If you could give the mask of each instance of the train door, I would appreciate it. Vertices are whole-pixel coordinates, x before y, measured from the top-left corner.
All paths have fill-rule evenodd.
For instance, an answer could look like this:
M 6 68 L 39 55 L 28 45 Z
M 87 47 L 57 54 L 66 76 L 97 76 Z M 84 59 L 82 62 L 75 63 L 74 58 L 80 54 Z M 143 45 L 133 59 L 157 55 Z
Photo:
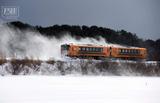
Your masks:
M 70 46 L 66 44 L 62 45 L 61 46 L 61 56 L 63 57 L 68 56 L 68 54 Z

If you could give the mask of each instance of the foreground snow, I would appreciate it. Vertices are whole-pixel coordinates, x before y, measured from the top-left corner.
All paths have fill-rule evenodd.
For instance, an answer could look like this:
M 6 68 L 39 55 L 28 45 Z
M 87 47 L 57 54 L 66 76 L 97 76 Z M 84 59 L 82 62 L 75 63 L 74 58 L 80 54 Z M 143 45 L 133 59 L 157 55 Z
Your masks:
M 0 103 L 160 103 L 160 78 L 152 77 L 115 77 L 109 76 L 111 77 L 99 76 L 88 76 L 90 77 L 84 76 L 75 77 L 69 76 L 16 76 L 3 76 L 5 77 L 0 77 Z

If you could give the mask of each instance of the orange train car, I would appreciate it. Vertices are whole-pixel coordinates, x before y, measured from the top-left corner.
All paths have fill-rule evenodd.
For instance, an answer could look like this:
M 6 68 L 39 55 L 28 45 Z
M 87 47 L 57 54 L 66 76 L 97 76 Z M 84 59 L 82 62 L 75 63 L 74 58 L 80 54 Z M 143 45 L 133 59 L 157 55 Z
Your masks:
M 134 48 L 129 47 L 127 48 L 128 47 L 123 48 L 119 47 L 114 47 L 110 49 L 112 49 L 111 52 L 112 50 L 111 55 L 111 57 L 115 58 L 130 59 L 146 59 L 147 55 L 147 51 L 146 48 L 136 48 L 138 47 Z
M 62 56 L 74 57 L 79 58 L 92 58 L 97 59 L 112 58 L 129 59 L 146 59 L 147 54 L 147 50 L 144 48 L 138 48 L 122 47 L 114 47 L 110 46 L 94 45 L 88 44 L 84 45 L 70 44 L 65 44 L 61 45 L 61 52 Z

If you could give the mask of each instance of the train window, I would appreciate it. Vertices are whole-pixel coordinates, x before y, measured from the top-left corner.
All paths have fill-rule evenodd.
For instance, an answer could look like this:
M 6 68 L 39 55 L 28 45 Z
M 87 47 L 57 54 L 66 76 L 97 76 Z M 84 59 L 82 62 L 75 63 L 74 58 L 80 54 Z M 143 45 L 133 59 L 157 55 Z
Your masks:
M 95 53 L 97 50 L 95 47 L 94 49 Z
M 137 50 L 135 50 L 135 54 L 137 54 Z
M 64 50 L 68 50 L 70 46 L 66 44 L 62 45 L 61 44 L 61 48 Z
M 139 50 L 136 50 L 136 53 L 139 54 Z
M 80 51 L 82 51 L 82 47 L 80 47 Z
M 88 48 L 86 46 L 85 50 L 88 51 Z
M 123 52 L 121 48 L 120 51 L 121 54 Z
M 98 52 L 100 52 L 100 48 L 98 48 Z
M 96 53 L 98 50 L 98 48 L 95 48 Z
M 89 51 L 92 51 L 92 48 L 89 48 Z
M 97 48 L 95 48 L 95 53 L 97 50 Z
M 95 48 L 92 48 L 92 51 L 95 51 Z
M 88 51 L 91 51 L 89 46 Z
M 87 47 L 87 51 L 90 51 L 89 47 L 88 49 Z
M 94 51 L 94 48 L 92 48 L 92 51 Z
M 88 51 L 90 51 L 90 48 L 88 48 Z
M 96 53 L 98 50 L 98 48 L 95 48 Z
M 92 48 L 90 46 L 89 51 L 92 51 Z
M 133 52 L 133 50 L 131 50 L 131 55 Z
M 92 47 L 91 49 L 93 51 L 94 51 Z
M 88 51 L 88 48 L 86 48 L 86 51 Z
M 98 52 L 100 52 L 100 48 L 98 48 Z
M 95 53 L 97 50 L 95 47 L 94 49 Z

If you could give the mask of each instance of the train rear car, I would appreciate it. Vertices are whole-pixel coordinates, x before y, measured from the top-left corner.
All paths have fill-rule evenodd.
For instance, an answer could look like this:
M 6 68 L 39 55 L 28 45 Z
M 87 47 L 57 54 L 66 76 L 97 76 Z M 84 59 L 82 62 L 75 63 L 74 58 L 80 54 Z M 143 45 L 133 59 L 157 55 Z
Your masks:
M 139 59 L 146 59 L 147 53 L 147 52 L 146 48 L 124 48 L 114 47 L 113 49 L 112 47 L 111 57 L 115 58 L 128 59 L 134 60 Z

